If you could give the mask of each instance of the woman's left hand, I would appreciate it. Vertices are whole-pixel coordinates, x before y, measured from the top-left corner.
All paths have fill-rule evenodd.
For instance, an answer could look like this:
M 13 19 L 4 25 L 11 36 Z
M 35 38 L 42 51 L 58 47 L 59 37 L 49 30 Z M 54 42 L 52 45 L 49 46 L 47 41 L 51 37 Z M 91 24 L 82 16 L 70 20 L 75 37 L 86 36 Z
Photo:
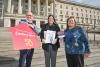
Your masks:
M 85 53 L 84 56 L 86 58 L 88 58 L 90 55 L 90 53 Z
M 54 39 L 52 42 L 52 44 L 56 44 L 57 43 L 57 39 Z

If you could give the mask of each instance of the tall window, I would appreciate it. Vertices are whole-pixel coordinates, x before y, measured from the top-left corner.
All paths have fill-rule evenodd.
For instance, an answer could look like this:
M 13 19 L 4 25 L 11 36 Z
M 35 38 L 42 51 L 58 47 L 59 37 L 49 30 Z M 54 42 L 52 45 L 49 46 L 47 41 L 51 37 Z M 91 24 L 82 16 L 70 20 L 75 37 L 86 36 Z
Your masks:
M 66 9 L 68 9 L 68 6 L 66 6 Z
M 79 17 L 76 17 L 76 20 L 77 24 L 80 24 L 79 19 Z
M 99 20 L 99 15 L 98 18 Z
M 98 20 L 98 24 L 100 24 L 100 20 Z
M 100 20 L 97 20 L 97 24 L 100 24 Z
M 68 11 L 67 10 L 66 15 L 68 15 Z
M 0 0 L 0 18 L 1 18 L 3 12 L 3 0 Z M 0 20 L 1 21 L 1 20 Z M 1 22 L 0 22 L 1 23 Z
M 61 9 L 60 14 L 62 14 L 62 10 Z
M 91 18 L 92 18 L 91 14 L 90 17 Z
M 64 27 L 64 25 L 61 25 L 61 29 L 65 28 Z
M 76 11 L 78 11 L 78 8 L 76 8 Z
M 71 10 L 73 10 L 73 7 L 71 7 Z
M 55 13 L 57 13 L 57 9 L 55 9 Z
M 2 9 L 3 11 L 2 6 L 2 2 L 0 2 L 0 18 L 2 15 Z
M 95 10 L 94 13 L 95 15 Z
M 95 18 L 96 18 L 95 14 L 94 17 Z
M 90 12 L 91 14 L 91 9 Z
M 43 28 L 45 23 L 45 21 L 40 21 L 40 28 Z
M 25 3 L 28 3 L 28 0 L 25 0 Z
M 90 17 L 90 24 L 92 24 L 92 19 Z
M 81 14 L 82 16 L 83 18 L 83 13 Z
M 78 16 L 78 13 L 76 13 L 76 16 Z
M 86 14 L 86 17 L 88 17 L 88 14 Z
M 11 27 L 14 27 L 15 25 L 15 19 L 10 19 L 11 23 Z
M 55 7 L 57 7 L 57 4 L 55 4 Z
M 60 15 L 60 21 L 63 21 L 63 15 Z
M 99 15 L 99 12 L 97 12 L 97 15 Z
M 83 12 L 83 9 L 80 10 Z
M 36 4 L 36 1 L 31 2 L 34 4 Z
M 88 19 L 89 18 L 85 18 L 87 24 L 88 22 L 89 24 Z
M 36 21 L 35 20 L 31 21 L 34 22 L 32 23 L 36 25 Z
M 85 10 L 86 12 L 87 14 L 87 10 Z
M 71 12 L 72 16 L 74 15 L 73 11 L 72 14 Z
M 84 23 L 84 19 L 85 18 L 81 17 L 82 21 L 82 23 Z

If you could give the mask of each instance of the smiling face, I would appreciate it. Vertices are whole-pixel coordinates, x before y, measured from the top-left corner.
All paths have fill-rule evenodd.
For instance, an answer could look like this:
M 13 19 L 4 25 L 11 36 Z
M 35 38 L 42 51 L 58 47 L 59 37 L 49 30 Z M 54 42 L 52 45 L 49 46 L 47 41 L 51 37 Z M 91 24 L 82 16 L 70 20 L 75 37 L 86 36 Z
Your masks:
M 26 13 L 26 18 L 30 21 L 34 20 L 33 19 L 33 16 L 32 11 L 31 13 L 30 11 Z
M 70 18 L 68 22 L 68 26 L 71 27 L 75 27 L 76 24 L 74 18 Z
M 68 17 L 67 24 L 67 28 L 74 28 L 76 26 L 76 22 L 74 18 L 75 17 L 70 17 L 69 19 Z
M 54 19 L 53 16 L 50 16 L 48 19 L 49 24 L 53 24 L 54 23 Z

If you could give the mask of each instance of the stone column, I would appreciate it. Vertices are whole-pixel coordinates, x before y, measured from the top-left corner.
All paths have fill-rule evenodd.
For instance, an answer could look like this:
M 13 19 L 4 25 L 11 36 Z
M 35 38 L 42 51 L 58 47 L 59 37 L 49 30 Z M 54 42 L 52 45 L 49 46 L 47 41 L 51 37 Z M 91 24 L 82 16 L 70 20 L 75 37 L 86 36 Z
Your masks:
M 40 15 L 40 0 L 37 0 L 37 4 L 38 8 L 37 6 L 38 10 L 38 15 Z
M 11 1 L 13 0 L 8 0 L 8 3 L 7 12 L 10 13 L 11 7 Z
M 14 10 L 14 4 L 13 6 L 12 4 L 10 13 L 13 14 Z
M 55 2 L 57 1 L 53 0 L 53 14 L 55 17 Z
M 48 15 L 48 0 L 46 0 L 46 13 L 45 11 L 47 17 Z
M 31 11 L 31 0 L 28 0 L 28 11 Z
M 22 6 L 21 3 L 22 5 L 22 0 L 19 0 L 18 3 L 18 14 L 22 14 Z

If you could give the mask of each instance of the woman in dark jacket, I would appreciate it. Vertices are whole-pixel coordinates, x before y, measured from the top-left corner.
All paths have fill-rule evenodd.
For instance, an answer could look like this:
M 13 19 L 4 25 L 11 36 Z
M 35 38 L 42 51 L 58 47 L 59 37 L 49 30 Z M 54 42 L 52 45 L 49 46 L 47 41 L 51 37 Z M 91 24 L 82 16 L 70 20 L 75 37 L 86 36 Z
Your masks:
M 55 21 L 55 19 L 53 15 L 49 15 L 48 18 L 48 23 L 44 25 L 44 26 L 41 31 L 40 36 L 42 43 L 42 48 L 44 49 L 45 63 L 45 67 L 51 67 L 49 66 L 53 67 L 56 67 L 56 57 L 58 48 L 60 47 L 59 42 L 58 35 L 57 34 L 60 30 L 59 26 L 58 25 Z M 53 33 L 50 33 L 51 32 Z M 49 34 L 48 35 L 48 33 L 49 33 Z
M 76 27 L 76 22 L 74 18 L 75 17 L 69 17 L 67 20 L 67 24 L 66 22 L 67 27 L 64 33 L 65 35 L 64 39 L 65 45 L 66 58 L 67 58 L 68 67 L 84 67 L 84 56 L 87 57 L 89 56 L 90 52 L 89 45 L 88 44 L 88 40 L 86 34 L 86 33 L 81 27 L 77 26 Z

